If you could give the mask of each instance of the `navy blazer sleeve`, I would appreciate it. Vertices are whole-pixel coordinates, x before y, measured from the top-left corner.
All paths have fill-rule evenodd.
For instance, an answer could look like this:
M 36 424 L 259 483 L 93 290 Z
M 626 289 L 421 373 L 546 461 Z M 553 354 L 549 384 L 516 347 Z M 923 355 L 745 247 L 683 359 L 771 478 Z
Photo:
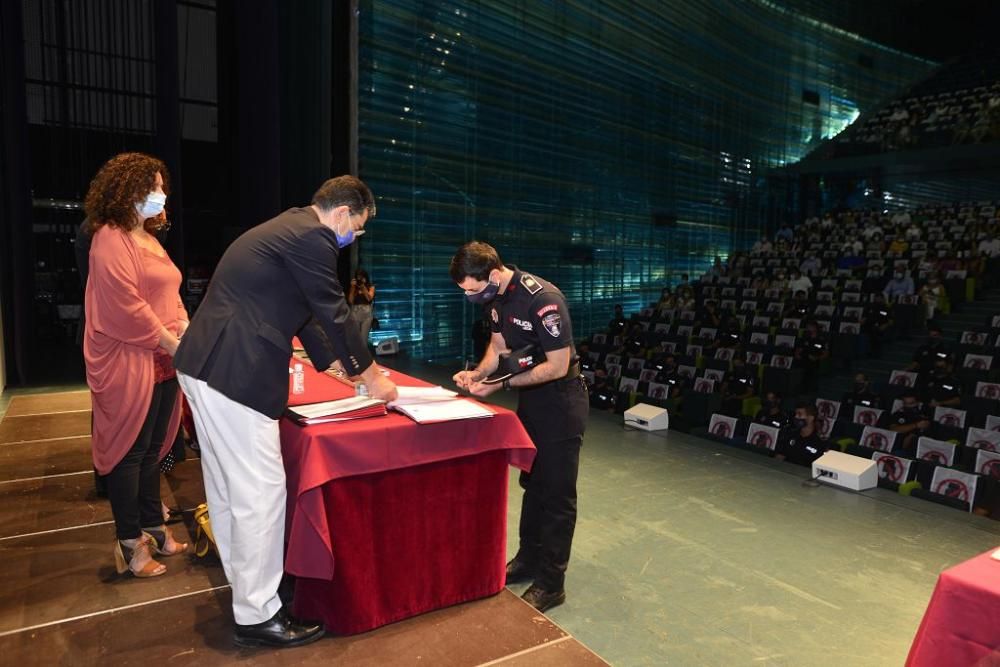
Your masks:
M 311 362 L 316 369 L 322 371 L 328 369 L 336 358 L 331 344 L 318 323 L 311 317 L 297 334 Z
M 334 354 L 341 362 L 349 375 L 358 375 L 372 364 L 372 358 L 358 328 L 349 321 L 350 310 L 337 274 L 337 262 L 339 251 L 333 231 L 325 227 L 316 227 L 297 237 L 294 246 L 284 256 L 285 263 L 308 303 L 314 319 L 320 327 L 331 345 Z

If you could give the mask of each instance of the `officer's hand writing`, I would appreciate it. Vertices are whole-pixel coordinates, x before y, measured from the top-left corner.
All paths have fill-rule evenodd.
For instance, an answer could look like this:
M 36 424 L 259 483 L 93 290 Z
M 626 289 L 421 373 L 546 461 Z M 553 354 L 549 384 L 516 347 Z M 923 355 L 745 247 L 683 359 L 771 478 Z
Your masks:
M 453 376 L 453 380 L 459 388 L 468 390 L 472 384 L 478 380 L 478 372 L 473 370 L 464 370 L 458 372 Z
M 493 384 L 485 384 L 477 381 L 468 386 L 468 391 L 474 396 L 483 398 L 488 396 L 495 392 L 503 386 L 499 383 Z
M 390 380 L 379 373 L 367 383 L 368 387 L 368 392 L 370 397 L 390 402 L 398 398 L 398 393 L 396 385 Z

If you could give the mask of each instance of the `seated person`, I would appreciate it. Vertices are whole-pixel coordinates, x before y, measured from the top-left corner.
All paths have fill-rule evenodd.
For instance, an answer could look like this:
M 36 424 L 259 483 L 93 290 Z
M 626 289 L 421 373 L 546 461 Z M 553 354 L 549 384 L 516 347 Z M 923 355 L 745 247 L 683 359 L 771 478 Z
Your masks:
M 623 312 L 623 308 L 621 304 L 616 304 L 614 307 L 614 316 L 608 326 L 608 332 L 609 336 L 615 336 L 622 335 L 625 331 L 627 325 L 627 321 Z
M 950 358 L 943 336 L 943 332 L 939 326 L 933 325 L 928 327 L 928 341 L 916 349 L 913 359 L 907 370 L 927 375 L 933 372 L 937 359 L 946 360 Z
M 789 439 L 779 439 L 775 451 L 775 457 L 781 460 L 786 460 L 800 465 L 809 466 L 826 451 L 826 445 L 820 438 L 817 420 L 817 410 L 815 404 L 801 403 L 796 406 L 793 421 L 794 431 Z
M 676 371 L 677 364 L 675 355 L 671 352 L 661 351 L 654 355 L 651 359 L 646 362 L 645 367 L 658 371 L 656 382 L 663 382 L 661 378 L 670 373 Z
M 590 390 L 590 395 L 589 399 L 591 408 L 599 410 L 613 411 L 615 406 L 617 393 L 610 381 L 605 370 L 602 365 L 595 370 L 594 383 Z
M 939 406 L 950 407 L 959 407 L 961 403 L 962 386 L 960 380 L 953 375 L 953 364 L 950 358 L 942 359 L 938 358 L 935 363 L 934 369 L 931 376 L 924 386 L 925 400 L 932 409 Z
M 871 383 L 865 373 L 860 372 L 855 374 L 853 387 L 852 391 L 844 395 L 841 401 L 842 405 L 841 412 L 849 417 L 853 415 L 854 408 L 858 406 L 880 408 L 882 404 L 881 396 L 872 391 Z
M 822 362 L 830 357 L 830 351 L 829 344 L 825 337 L 820 333 L 818 323 L 813 318 L 805 323 L 804 335 L 799 340 L 794 353 L 796 364 L 803 369 L 803 383 L 805 391 L 815 391 L 818 386 L 818 381 L 820 366 Z
M 772 391 L 768 391 L 764 396 L 761 409 L 758 411 L 753 420 L 756 423 L 774 427 L 781 429 L 790 426 L 791 422 L 790 418 L 782 409 L 782 397 L 778 392 Z
M 739 417 L 742 413 L 742 401 L 754 396 L 758 379 L 756 369 L 747 366 L 743 357 L 737 356 L 732 359 L 732 368 L 724 377 L 721 388 L 723 400 L 721 408 L 722 413 L 731 416 Z
M 882 423 L 885 428 L 900 434 L 897 440 L 897 449 L 902 449 L 904 453 L 913 456 L 916 451 L 917 439 L 927 433 L 931 427 L 932 423 L 929 415 L 922 405 L 916 391 L 908 390 L 901 397 L 902 405 L 900 410 L 891 414 L 888 418 L 883 416 Z
M 670 372 L 665 372 L 658 374 L 658 382 L 669 387 L 668 399 L 679 399 L 683 397 L 685 393 L 691 390 L 693 386 L 693 380 L 689 378 L 681 376 L 676 369 Z
M 884 295 L 876 292 L 872 297 L 872 301 L 865 309 L 862 321 L 862 326 L 869 338 L 872 356 L 876 358 L 881 357 L 883 341 L 891 330 L 894 323 L 891 306 L 886 303 Z
M 801 271 L 793 270 L 787 287 L 796 295 L 799 293 L 806 294 L 812 290 L 813 286 L 811 279 L 807 276 L 802 274 Z
M 657 310 L 669 310 L 674 308 L 676 303 L 670 287 L 666 287 L 661 290 L 661 295 L 656 307 Z
M 810 311 L 810 307 L 805 293 L 800 291 L 795 294 L 793 298 L 786 306 L 782 314 L 782 318 L 802 319 L 808 315 Z
M 695 325 L 695 334 L 701 327 L 705 327 L 717 329 L 721 326 L 722 322 L 715 303 L 707 300 L 702 311 L 699 315 Z

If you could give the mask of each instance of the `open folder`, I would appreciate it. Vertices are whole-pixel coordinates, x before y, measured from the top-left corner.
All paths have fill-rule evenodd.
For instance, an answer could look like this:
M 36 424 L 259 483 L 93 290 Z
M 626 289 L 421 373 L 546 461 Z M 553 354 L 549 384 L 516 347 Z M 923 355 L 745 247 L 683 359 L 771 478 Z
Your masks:
M 339 421 L 344 421 L 386 415 L 387 411 L 384 401 L 363 396 L 354 396 L 342 399 L 295 406 L 287 409 L 287 415 L 299 424 L 315 424 Z
M 482 404 L 460 397 L 456 392 L 437 387 L 401 387 L 397 387 L 399 395 L 397 399 L 389 404 L 389 407 L 422 424 L 464 419 L 486 418 L 494 416 L 494 412 Z

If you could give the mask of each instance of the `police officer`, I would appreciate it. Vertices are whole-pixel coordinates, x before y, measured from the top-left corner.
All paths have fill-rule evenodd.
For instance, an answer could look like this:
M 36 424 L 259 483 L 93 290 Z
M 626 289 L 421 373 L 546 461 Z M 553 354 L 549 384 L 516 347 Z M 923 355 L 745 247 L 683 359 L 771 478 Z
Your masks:
M 576 484 L 580 451 L 589 407 L 586 387 L 576 357 L 569 314 L 563 294 L 553 285 L 514 266 L 504 266 L 495 248 L 475 240 L 461 247 L 451 261 L 450 275 L 471 302 L 484 305 L 492 326 L 491 344 L 475 369 L 454 374 L 455 383 L 475 396 L 486 397 L 502 386 L 481 382 L 498 368 L 501 352 L 533 345 L 542 350 L 546 360 L 504 381 L 502 387 L 519 389 L 517 414 L 538 450 L 531 473 L 521 473 L 520 483 L 524 491 L 520 521 L 520 549 L 506 567 L 507 583 L 533 580 L 522 598 L 541 612 L 565 602 L 564 582 L 576 520 L 577 498 Z

